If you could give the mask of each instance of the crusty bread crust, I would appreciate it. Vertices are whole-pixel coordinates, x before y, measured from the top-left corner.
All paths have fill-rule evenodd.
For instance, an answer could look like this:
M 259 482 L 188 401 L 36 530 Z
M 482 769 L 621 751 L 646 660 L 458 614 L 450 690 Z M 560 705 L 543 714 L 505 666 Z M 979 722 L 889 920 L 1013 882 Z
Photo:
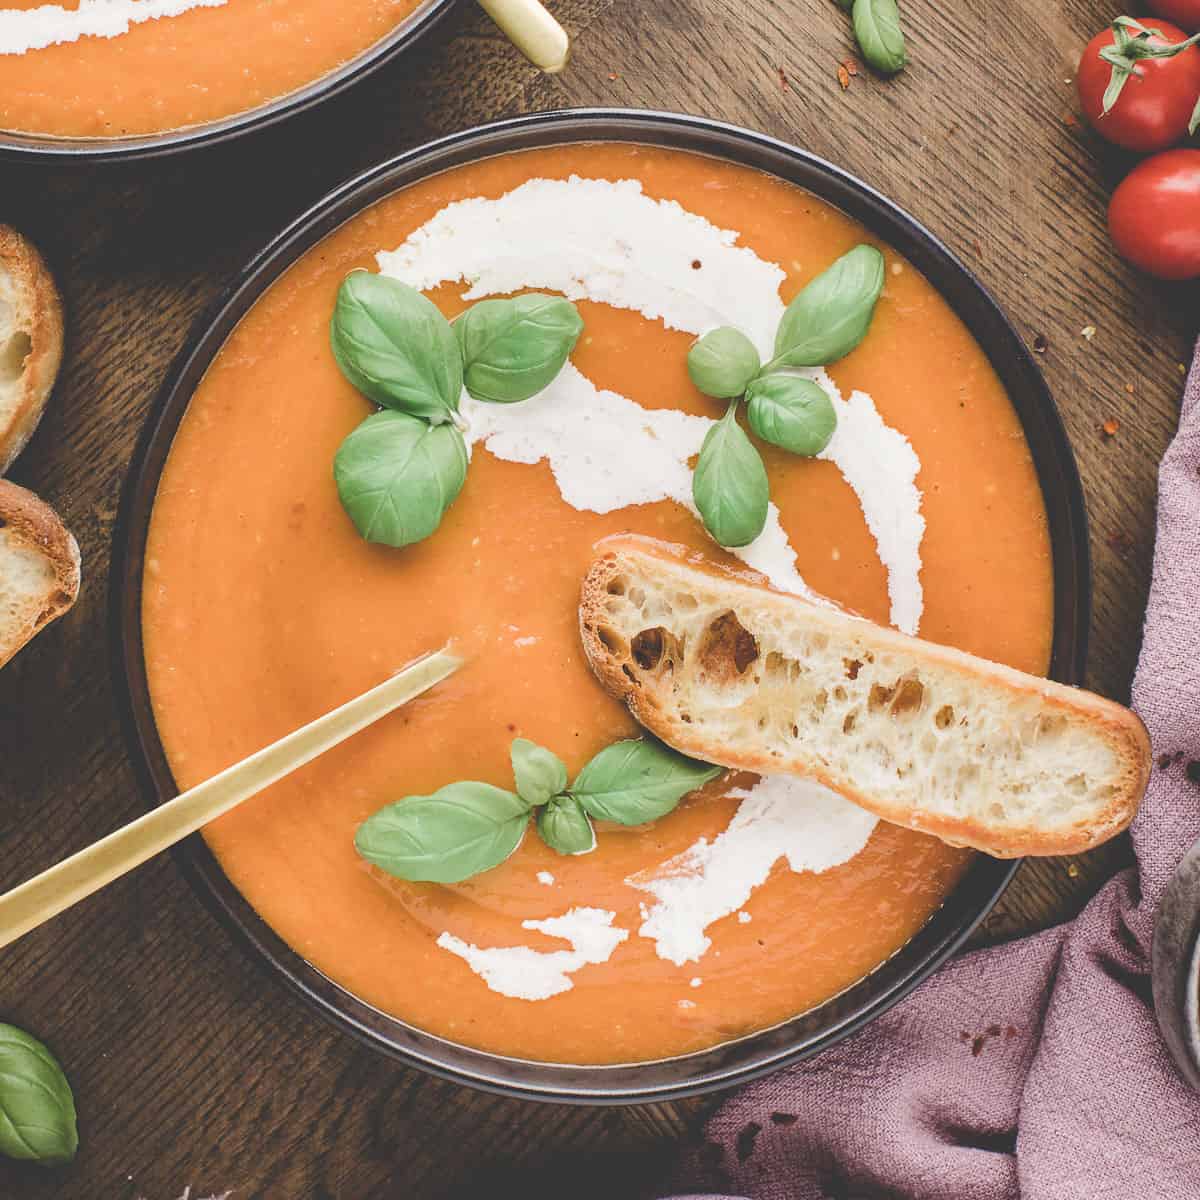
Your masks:
M 70 609 L 78 596 L 81 578 L 81 563 L 78 545 L 52 508 L 26 489 L 0 478 L 0 601 L 4 596 L 5 573 L 15 568 L 6 558 L 20 552 L 34 553 L 48 565 L 48 582 L 33 606 L 26 606 L 18 619 L 0 622 L 0 667 L 4 666 L 37 632 Z
M 1148 733 L 1134 713 L 1101 697 L 912 637 L 769 588 L 755 574 L 720 568 L 683 549 L 628 534 L 602 541 L 581 590 L 580 621 L 584 651 L 597 678 L 646 728 L 681 752 L 734 769 L 811 777 L 886 820 L 1001 857 L 1082 853 L 1128 827 L 1147 786 L 1152 760 Z M 1016 780 L 1011 796 L 1000 785 Z
M 7 311 L 0 318 L 0 475 L 4 474 L 31 437 L 41 417 L 57 377 L 63 354 L 64 331 L 62 307 L 57 287 L 39 252 L 20 234 L 8 226 L 0 225 L 0 300 Z

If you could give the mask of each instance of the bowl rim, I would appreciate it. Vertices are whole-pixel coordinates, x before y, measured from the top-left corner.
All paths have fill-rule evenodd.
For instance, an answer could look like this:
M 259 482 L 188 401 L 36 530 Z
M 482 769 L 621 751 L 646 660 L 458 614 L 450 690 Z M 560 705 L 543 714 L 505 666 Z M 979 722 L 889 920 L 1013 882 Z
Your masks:
M 480 158 L 552 145 L 614 141 L 690 150 L 782 176 L 840 208 L 901 253 L 933 283 L 983 347 L 1013 400 L 1034 458 L 1048 516 L 1054 564 L 1054 624 L 1051 677 L 1072 684 L 1082 681 L 1091 608 L 1091 561 L 1086 508 L 1075 459 L 1059 412 L 1035 362 L 1013 325 L 974 274 L 924 226 L 868 185 L 815 155 L 777 139 L 707 118 L 663 112 L 599 108 L 554 111 L 522 116 L 466 130 L 411 149 L 354 177 L 311 206 L 255 255 L 192 329 L 148 414 L 127 473 L 114 538 L 109 596 L 114 686 L 133 765 L 150 806 L 175 793 L 151 711 L 141 644 L 141 570 L 149 518 L 166 453 L 196 385 L 235 324 L 282 271 L 327 234 L 376 201 L 421 178 Z M 615 1066 L 577 1066 L 519 1060 L 452 1043 L 384 1015 L 338 986 L 286 945 L 232 886 L 198 833 L 175 849 L 179 866 L 208 906 L 254 959 L 331 1022 L 382 1053 L 442 1078 L 509 1097 L 580 1104 L 654 1103 L 710 1092 L 757 1078 L 831 1046 L 898 1002 L 951 957 L 987 915 L 1021 865 L 978 855 L 963 880 L 926 924 L 902 949 L 845 992 L 810 1012 L 732 1042 L 681 1057 Z
M 441 22 L 461 0 L 423 0 L 393 30 L 333 70 L 281 96 L 235 114 L 194 125 L 152 133 L 111 138 L 57 136 L 17 130 L 0 129 L 0 162 L 61 162 L 112 163 L 159 158 L 206 146 L 226 143 L 254 130 L 267 128 L 340 93 L 390 63 Z

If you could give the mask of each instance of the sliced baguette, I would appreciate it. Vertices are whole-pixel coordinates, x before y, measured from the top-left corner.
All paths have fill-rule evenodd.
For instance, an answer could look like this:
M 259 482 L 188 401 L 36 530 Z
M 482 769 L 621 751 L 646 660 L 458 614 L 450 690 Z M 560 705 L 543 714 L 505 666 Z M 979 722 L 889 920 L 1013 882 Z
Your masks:
M 63 350 L 63 319 L 61 301 L 53 279 L 39 253 L 25 238 L 8 226 L 0 225 L 0 475 L 4 474 L 30 438 L 41 417 L 59 371 Z
M 26 489 L 0 479 L 0 667 L 4 666 L 41 629 L 71 608 L 78 595 L 80 583 L 80 556 L 77 543 L 51 508 Z
M 598 679 L 648 730 L 681 752 L 731 768 L 811 777 L 886 820 L 1000 857 L 1076 853 L 1110 839 L 1130 824 L 1147 783 L 1152 756 L 1146 729 L 1132 712 L 1097 696 L 905 635 L 782 593 L 657 541 L 628 535 L 604 540 L 583 584 L 580 617 L 585 654 Z

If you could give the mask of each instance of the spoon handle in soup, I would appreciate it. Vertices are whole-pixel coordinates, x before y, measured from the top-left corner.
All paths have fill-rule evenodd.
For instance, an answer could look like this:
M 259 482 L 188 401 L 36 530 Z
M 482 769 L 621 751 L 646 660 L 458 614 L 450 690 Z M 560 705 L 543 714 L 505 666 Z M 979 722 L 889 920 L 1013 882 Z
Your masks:
M 453 674 L 464 662 L 445 647 L 414 662 L 391 678 L 132 822 L 0 897 L 0 948 L 7 945 L 189 835 Z
M 532 63 L 546 73 L 555 74 L 561 72 L 567 64 L 570 52 L 569 38 L 562 26 L 538 0 L 479 0 L 480 4 L 504 33 Z

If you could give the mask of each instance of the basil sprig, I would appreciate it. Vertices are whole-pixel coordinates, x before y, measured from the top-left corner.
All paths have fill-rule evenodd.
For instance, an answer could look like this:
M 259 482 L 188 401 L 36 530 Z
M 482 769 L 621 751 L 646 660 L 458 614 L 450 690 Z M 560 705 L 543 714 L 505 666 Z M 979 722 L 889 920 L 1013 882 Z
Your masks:
M 711 427 L 705 437 L 693 475 L 693 498 L 706 527 L 721 546 L 742 547 L 757 538 L 765 526 L 769 501 L 769 482 L 761 456 L 737 421 L 737 401 L 730 404 L 725 416 Z
M 763 367 L 752 341 L 737 329 L 723 327 L 710 331 L 692 345 L 687 366 L 695 387 L 709 396 L 732 401 L 725 415 L 706 435 L 693 475 L 693 499 L 708 531 L 723 546 L 736 548 L 748 544 L 761 534 L 768 512 L 769 484 L 761 456 L 737 421 L 738 401 L 745 396 L 749 427 L 760 439 L 802 456 L 817 456 L 827 447 L 836 429 L 837 417 L 831 399 L 818 384 L 795 373 L 799 369 L 829 365 L 853 351 L 867 334 L 885 281 L 885 260 L 878 249 L 863 243 L 849 251 L 809 283 L 787 307 L 776 334 L 773 358 Z
M 342 504 L 364 539 L 394 547 L 408 546 L 433 534 L 465 483 L 468 457 L 459 405 L 464 385 L 475 399 L 506 403 L 521 401 L 544 389 L 561 370 L 579 336 L 583 324 L 573 304 L 555 296 L 533 295 L 481 302 L 460 318 L 457 332 L 432 302 L 415 289 L 388 277 L 358 270 L 342 281 L 331 322 L 329 339 L 336 362 L 349 382 L 384 410 L 369 417 L 344 440 L 335 457 L 334 478 Z
M 856 39 L 865 59 L 875 70 L 887 75 L 896 74 L 906 66 L 908 60 L 897 0 L 853 0 L 852 21 Z
M 428 796 L 411 796 L 382 808 L 359 827 L 354 844 L 361 857 L 394 877 L 417 882 L 457 883 L 499 865 L 517 849 L 536 810 L 536 830 L 550 848 L 563 855 L 585 854 L 596 847 L 593 819 L 637 826 L 672 812 L 683 797 L 721 774 L 721 768 L 692 760 L 651 739 L 619 741 L 598 753 L 568 787 L 566 767 L 558 756 L 526 739 L 515 739 L 510 751 L 517 792 L 478 782 L 453 783 Z
M 74 1158 L 78 1145 L 75 1105 L 71 1088 L 60 1065 L 44 1044 L 13 1025 L 0 1024 L 0 1153 L 11 1158 L 51 1166 L 68 1162 Z
M 471 308 L 453 324 L 466 366 L 464 379 L 468 392 L 477 400 L 507 404 L 527 400 L 547 387 L 560 372 L 582 333 L 583 322 L 574 304 L 561 297 L 532 293 L 510 299 L 484 300 Z

